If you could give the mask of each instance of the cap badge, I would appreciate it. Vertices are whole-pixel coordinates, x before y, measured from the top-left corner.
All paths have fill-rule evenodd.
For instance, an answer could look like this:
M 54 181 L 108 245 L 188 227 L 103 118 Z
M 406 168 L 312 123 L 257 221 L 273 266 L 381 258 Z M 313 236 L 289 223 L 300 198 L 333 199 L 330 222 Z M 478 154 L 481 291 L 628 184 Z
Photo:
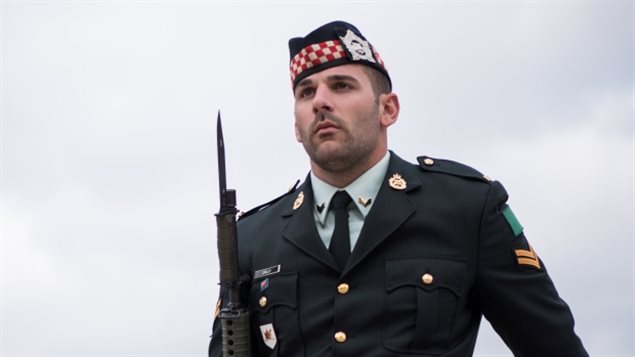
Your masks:
M 406 189 L 407 185 L 407 182 L 398 174 L 393 174 L 393 175 L 388 181 L 390 187 L 396 190 L 402 190 Z
M 297 197 L 295 201 L 294 202 L 293 206 L 293 210 L 297 210 L 302 204 L 304 199 L 304 196 L 303 192 L 300 192 Z
M 376 63 L 371 46 L 368 42 L 364 40 L 349 29 L 344 37 L 340 36 L 340 38 L 346 49 L 351 56 L 353 61 L 365 60 L 374 63 Z

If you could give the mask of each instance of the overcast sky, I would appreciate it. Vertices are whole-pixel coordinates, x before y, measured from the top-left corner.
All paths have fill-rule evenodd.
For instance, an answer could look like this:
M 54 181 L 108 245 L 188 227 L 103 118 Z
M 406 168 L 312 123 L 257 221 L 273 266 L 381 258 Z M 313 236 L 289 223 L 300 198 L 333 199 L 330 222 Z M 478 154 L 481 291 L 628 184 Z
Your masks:
M 503 183 L 510 194 L 509 202 L 525 228 L 527 237 L 545 263 L 562 296 L 574 311 L 577 331 L 592 356 L 634 356 L 634 3 L 619 1 L 278 2 L 148 1 L 1 1 L 1 213 L 0 356 L 203 356 L 206 352 L 217 291 L 217 261 L 214 213 L 218 211 L 215 129 L 216 111 L 222 110 L 227 153 L 228 183 L 238 191 L 238 207 L 244 210 L 277 196 L 308 173 L 308 160 L 293 135 L 293 104 L 288 73 L 288 38 L 302 35 L 335 18 L 353 22 L 379 50 L 387 66 L 403 107 L 398 122 L 389 131 L 389 147 L 410 162 L 423 154 L 467 163 Z M 477 356 L 512 356 L 485 321 L 476 349 Z

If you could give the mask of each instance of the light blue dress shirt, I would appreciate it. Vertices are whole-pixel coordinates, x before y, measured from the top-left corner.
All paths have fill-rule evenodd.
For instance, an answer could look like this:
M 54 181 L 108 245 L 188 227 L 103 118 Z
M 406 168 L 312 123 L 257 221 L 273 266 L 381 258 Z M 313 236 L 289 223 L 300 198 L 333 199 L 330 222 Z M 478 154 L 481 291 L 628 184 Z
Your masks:
M 355 205 L 349 205 L 348 209 L 349 213 L 349 218 L 350 246 L 352 251 L 358 239 L 366 217 L 374 203 L 384 177 L 388 168 L 390 155 L 387 151 L 385 156 L 376 164 L 353 182 L 347 186 L 341 189 L 331 185 L 321 180 L 311 172 L 311 181 L 315 203 L 313 209 L 317 230 L 324 244 L 328 248 L 330 244 L 331 238 L 334 228 L 334 214 L 328 210 L 333 195 L 339 190 L 346 190 L 351 197 Z

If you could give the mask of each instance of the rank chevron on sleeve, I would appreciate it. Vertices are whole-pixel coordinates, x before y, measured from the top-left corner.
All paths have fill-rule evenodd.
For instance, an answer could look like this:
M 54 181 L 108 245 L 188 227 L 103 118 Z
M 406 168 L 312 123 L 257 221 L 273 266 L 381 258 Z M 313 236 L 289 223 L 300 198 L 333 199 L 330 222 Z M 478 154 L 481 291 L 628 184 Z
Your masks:
M 529 250 L 521 249 L 515 249 L 514 252 L 516 256 L 518 265 L 525 265 L 533 267 L 540 270 L 541 266 L 538 257 L 533 248 L 529 244 Z

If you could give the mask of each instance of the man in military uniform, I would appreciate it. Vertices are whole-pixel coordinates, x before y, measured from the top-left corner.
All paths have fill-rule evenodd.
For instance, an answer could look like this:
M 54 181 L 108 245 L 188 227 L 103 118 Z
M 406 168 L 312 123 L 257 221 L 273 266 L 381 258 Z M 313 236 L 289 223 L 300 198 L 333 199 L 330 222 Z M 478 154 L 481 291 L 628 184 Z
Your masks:
M 523 229 L 506 202 L 508 198 L 503 186 L 469 167 L 454 162 L 421 156 L 414 165 L 401 159 L 387 148 L 387 128 L 397 121 L 400 101 L 391 90 L 390 78 L 377 51 L 353 25 L 339 21 L 324 25 L 304 37 L 290 39 L 291 77 L 295 99 L 295 126 L 297 140 L 303 144 L 311 162 L 311 171 L 303 184 L 270 204 L 246 214 L 238 222 L 239 268 L 248 281 L 243 293 L 251 314 L 252 355 L 257 356 L 382 356 L 471 356 L 482 316 L 486 317 L 513 353 L 518 356 L 588 356 L 574 330 L 574 320 L 566 303 L 560 298 L 541 261 L 523 234 Z M 216 318 L 209 356 L 221 356 L 220 324 Z M 221 304 L 227 292 L 221 291 Z

